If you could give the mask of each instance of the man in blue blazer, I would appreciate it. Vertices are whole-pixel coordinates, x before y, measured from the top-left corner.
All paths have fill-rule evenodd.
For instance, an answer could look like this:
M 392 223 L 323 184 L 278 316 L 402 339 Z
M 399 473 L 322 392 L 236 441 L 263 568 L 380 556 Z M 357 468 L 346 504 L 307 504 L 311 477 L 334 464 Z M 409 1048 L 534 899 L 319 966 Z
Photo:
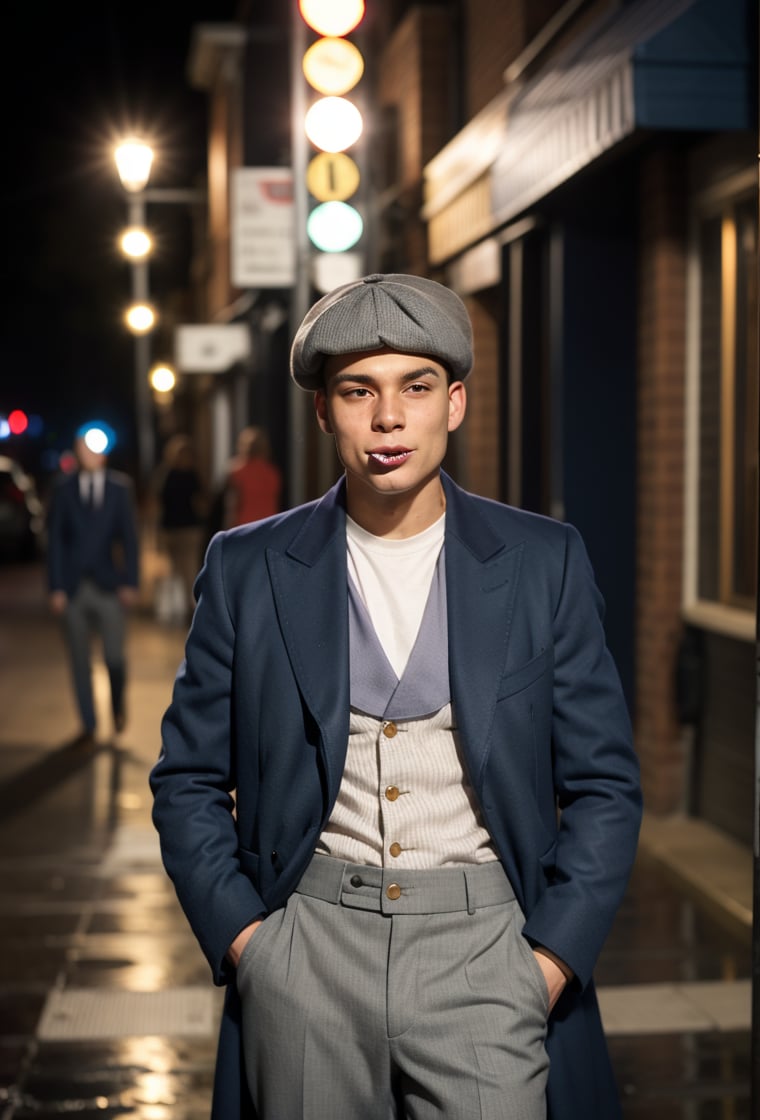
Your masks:
M 71 665 L 76 699 L 82 726 L 79 738 L 84 743 L 94 738 L 96 720 L 91 681 L 91 638 L 94 632 L 102 640 L 104 658 L 109 677 L 114 726 L 120 732 L 126 723 L 125 694 L 126 671 L 125 652 L 125 611 L 136 602 L 138 583 L 138 534 L 131 483 L 125 475 L 106 469 L 107 455 L 89 449 L 85 435 L 78 435 L 74 448 L 79 470 L 63 477 L 53 490 L 48 517 L 48 576 L 50 609 L 61 618 Z
M 291 373 L 298 385 L 313 393 L 319 427 L 334 438 L 345 476 L 320 500 L 213 538 L 197 586 L 197 608 L 163 728 L 163 748 L 150 778 L 164 861 L 218 984 L 228 984 L 219 1048 L 213 1110 L 214 1120 L 350 1120 L 393 1117 L 503 1120 L 613 1120 L 621 1114 L 592 982 L 593 967 L 627 883 L 635 852 L 641 809 L 638 768 L 620 684 L 604 638 L 601 602 L 583 544 L 572 527 L 465 493 L 440 470 L 449 435 L 464 419 L 472 350 L 470 321 L 458 296 L 428 279 L 391 274 L 369 276 L 326 295 L 308 312 L 292 346 Z

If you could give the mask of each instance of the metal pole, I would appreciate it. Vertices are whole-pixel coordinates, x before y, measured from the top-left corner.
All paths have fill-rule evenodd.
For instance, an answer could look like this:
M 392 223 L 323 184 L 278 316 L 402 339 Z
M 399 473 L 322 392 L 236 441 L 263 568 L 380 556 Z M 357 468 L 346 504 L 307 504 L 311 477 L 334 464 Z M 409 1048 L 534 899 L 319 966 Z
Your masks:
M 756 687 L 754 805 L 753 878 L 753 908 L 751 974 L 752 994 L 750 1056 L 750 1116 L 760 1115 L 760 518 L 758 518 L 757 541 L 756 622 Z M 760 225 L 760 162 L 757 167 L 757 187 L 756 205 L 759 229 Z M 757 356 L 756 370 L 760 368 L 760 338 L 756 338 Z M 760 280 L 760 260 L 755 254 L 756 277 Z M 760 408 L 757 420 L 758 445 L 760 448 Z M 760 27 L 756 27 L 755 34 L 760 41 Z M 760 88 L 756 93 L 760 109 Z M 756 150 L 760 151 L 760 141 Z
M 750 1115 L 760 1116 L 760 518 L 758 530 L 756 605 L 756 682 L 754 828 L 753 859 L 753 914 L 752 937 L 752 988 L 750 1106 Z M 760 223 L 760 166 L 758 167 L 758 218 Z M 757 419 L 758 425 L 758 444 L 760 447 L 760 414 Z M 756 261 L 756 268 L 760 274 L 760 261 Z M 760 348 L 760 340 L 756 339 L 755 344 Z
M 291 162 L 293 170 L 295 279 L 291 295 L 291 339 L 309 308 L 311 288 L 309 265 L 309 251 L 306 225 L 308 206 L 306 182 L 307 151 L 304 130 L 304 120 L 307 109 L 304 82 L 301 71 L 301 60 L 306 49 L 306 26 L 300 14 L 295 0 L 291 0 L 291 54 L 290 58 L 291 118 Z M 306 496 L 306 416 L 307 394 L 289 380 L 289 413 L 290 424 L 289 441 L 289 494 L 291 506 L 302 503 Z
M 135 367 L 134 371 L 135 415 L 138 456 L 138 481 L 141 486 L 148 484 L 154 464 L 155 444 L 153 425 L 152 404 L 148 380 L 151 357 L 150 334 L 135 335 Z M 149 274 L 147 260 L 132 262 L 132 302 L 148 303 L 149 298 Z M 146 224 L 146 213 L 145 200 L 142 194 L 133 194 L 128 197 L 128 215 L 129 225 L 144 228 Z

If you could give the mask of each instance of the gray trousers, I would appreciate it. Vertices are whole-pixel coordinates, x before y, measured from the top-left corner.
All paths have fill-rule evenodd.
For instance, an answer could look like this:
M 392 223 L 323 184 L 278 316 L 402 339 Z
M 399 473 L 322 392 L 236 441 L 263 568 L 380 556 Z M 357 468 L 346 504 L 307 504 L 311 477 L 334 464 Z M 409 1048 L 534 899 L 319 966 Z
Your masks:
M 103 646 L 103 655 L 110 681 L 112 709 L 115 715 L 123 711 L 125 680 L 125 662 L 124 651 L 126 627 L 124 610 L 115 591 L 105 591 L 92 581 L 84 579 L 75 594 L 69 598 L 63 617 L 63 629 L 68 648 L 76 697 L 83 726 L 89 731 L 94 731 L 96 723 L 91 676 L 91 637 L 93 633 L 99 633 Z
M 430 871 L 395 871 L 357 866 L 317 855 L 285 908 L 269 915 L 247 944 L 238 967 L 237 981 L 243 1008 L 243 1035 L 247 1078 L 260 1120 L 422 1120 L 445 1117 L 455 1120 L 545 1120 L 548 1061 L 544 1047 L 549 994 L 541 971 L 522 933 L 523 917 L 500 863 Z

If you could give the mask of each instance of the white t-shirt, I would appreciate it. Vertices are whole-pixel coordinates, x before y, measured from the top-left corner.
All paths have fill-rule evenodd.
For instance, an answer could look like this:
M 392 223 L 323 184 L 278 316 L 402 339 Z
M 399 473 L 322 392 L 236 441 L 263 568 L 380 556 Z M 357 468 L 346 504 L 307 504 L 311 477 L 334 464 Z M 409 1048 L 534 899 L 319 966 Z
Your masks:
M 80 497 L 84 504 L 98 508 L 102 505 L 105 482 L 105 470 L 101 469 L 93 471 L 80 470 L 79 475 L 79 483 Z
M 445 518 L 444 513 L 437 521 L 422 532 L 411 537 L 400 539 L 380 538 L 371 534 L 347 516 L 348 570 L 368 612 L 382 646 L 397 676 L 401 678 L 418 634 L 428 597 L 437 560 L 444 540 Z

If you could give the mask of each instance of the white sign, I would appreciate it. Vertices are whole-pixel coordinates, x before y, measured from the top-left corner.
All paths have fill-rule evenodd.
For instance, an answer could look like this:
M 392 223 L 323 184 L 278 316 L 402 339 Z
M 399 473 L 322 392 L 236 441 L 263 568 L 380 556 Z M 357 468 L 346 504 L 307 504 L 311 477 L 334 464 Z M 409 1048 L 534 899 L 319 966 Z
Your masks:
M 249 326 L 244 323 L 225 324 L 191 324 L 178 326 L 175 331 L 175 363 L 183 373 L 217 373 L 224 372 L 237 362 L 248 358 L 251 352 L 251 339 Z
M 314 255 L 312 259 L 312 281 L 317 290 L 322 293 L 326 293 L 341 285 L 357 280 L 364 274 L 365 268 L 363 254 L 356 252 L 342 252 L 338 253 L 319 253 Z
M 241 167 L 232 170 L 231 187 L 231 282 L 234 287 L 243 288 L 292 287 L 295 281 L 295 260 L 293 178 L 291 169 L 282 167 Z

